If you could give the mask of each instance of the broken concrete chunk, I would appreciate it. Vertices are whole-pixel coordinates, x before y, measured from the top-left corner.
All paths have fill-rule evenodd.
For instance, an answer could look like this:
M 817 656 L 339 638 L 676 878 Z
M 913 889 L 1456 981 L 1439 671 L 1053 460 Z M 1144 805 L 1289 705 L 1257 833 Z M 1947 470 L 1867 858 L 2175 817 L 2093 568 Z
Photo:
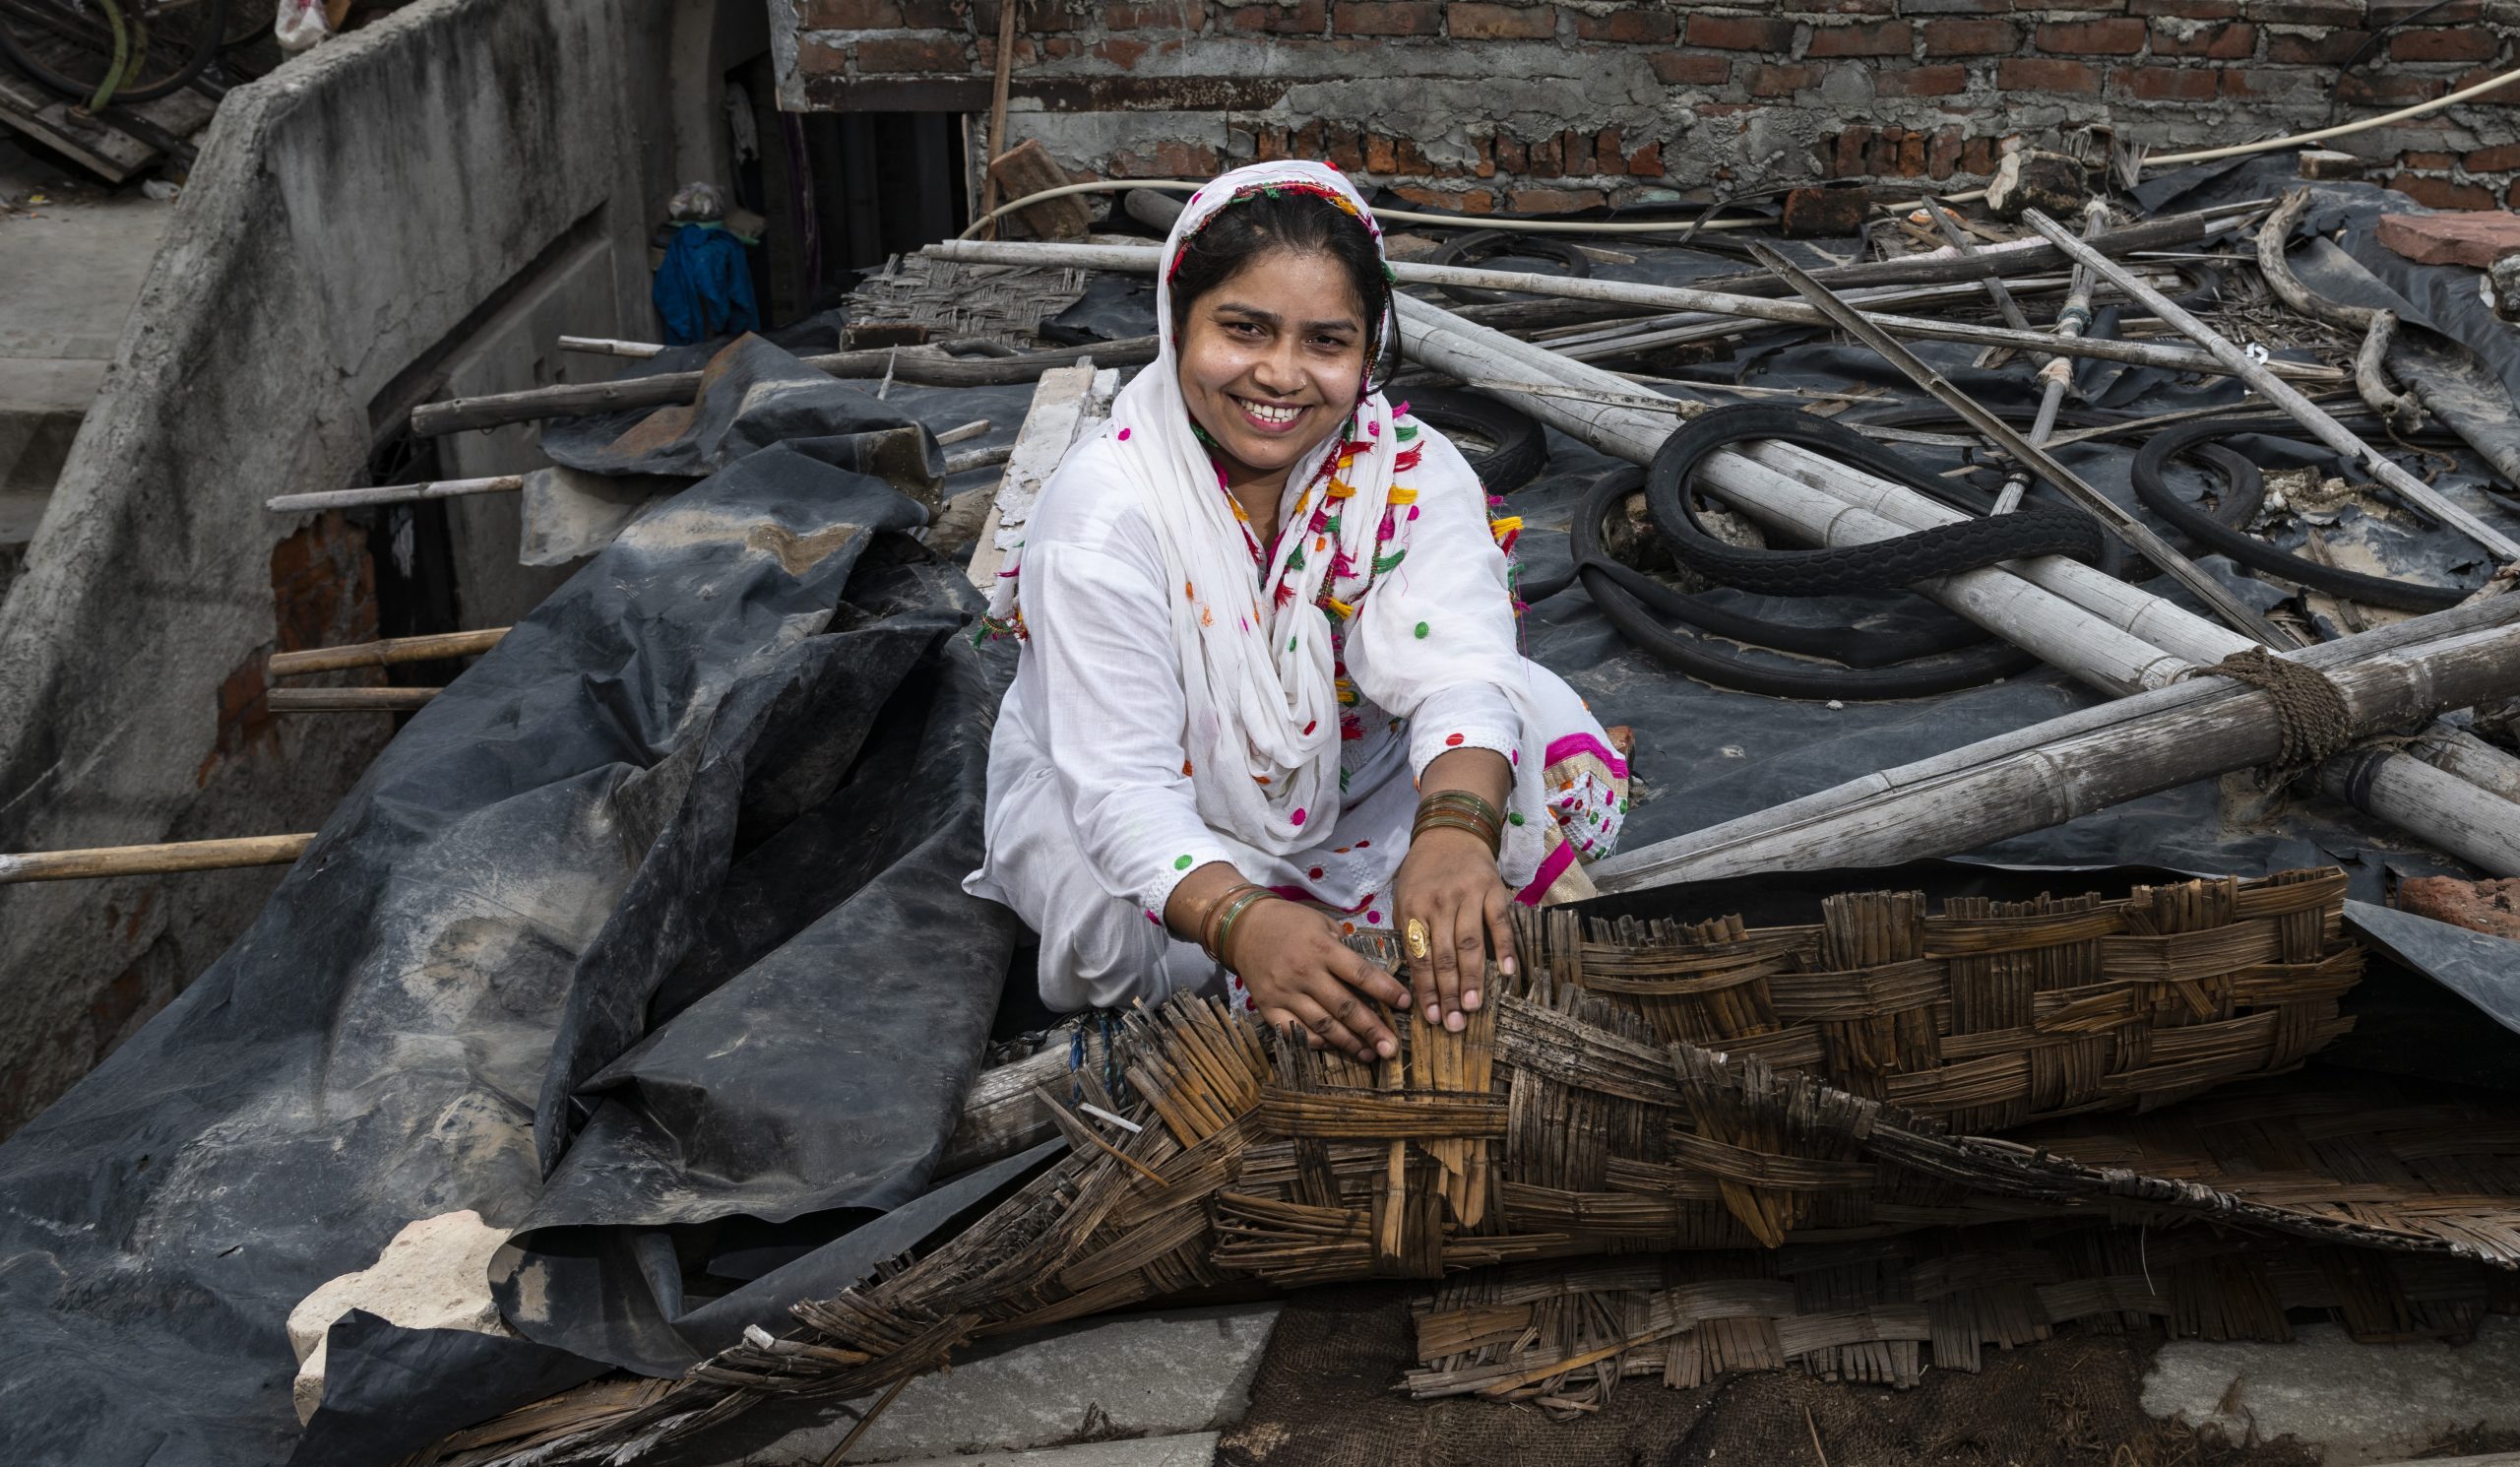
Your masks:
M 2496 936 L 2520 939 L 2520 878 L 2509 877 L 2473 882 L 2449 877 L 2418 877 L 2401 882 L 2396 905 L 2400 910 Z
M 2299 177 L 2315 180 L 2355 180 L 2364 177 L 2368 166 L 2366 160 L 2352 154 L 2326 150 L 2304 150 L 2299 157 Z
M 411 1329 L 457 1329 L 491 1334 L 510 1334 L 499 1314 L 488 1284 L 489 1260 L 509 1236 L 508 1230 L 489 1227 L 476 1212 L 468 1209 L 411 1222 L 396 1235 L 369 1268 L 336 1277 L 307 1295 L 287 1315 L 286 1330 L 301 1367 L 291 1391 L 300 1422 L 309 1420 L 322 1400 L 327 1331 L 344 1315 L 356 1308 Z
M 2459 265 L 2482 270 L 2488 268 L 2498 255 L 2520 248 L 2520 215 L 2499 211 L 2474 211 L 2416 215 L 2382 215 L 2376 234 L 2382 244 L 2415 263 L 2429 265 Z
M 2082 164 L 2074 159 L 2058 154 L 2024 149 L 2004 156 L 1984 196 L 1989 210 L 2001 219 L 2019 219 L 2026 208 L 2036 208 L 2052 215 L 2065 216 L 2079 213 L 2089 193 Z
M 2520 323 L 2520 248 L 2499 254 L 2488 268 L 2485 280 L 2485 292 L 2491 307 L 2500 318 L 2508 322 Z

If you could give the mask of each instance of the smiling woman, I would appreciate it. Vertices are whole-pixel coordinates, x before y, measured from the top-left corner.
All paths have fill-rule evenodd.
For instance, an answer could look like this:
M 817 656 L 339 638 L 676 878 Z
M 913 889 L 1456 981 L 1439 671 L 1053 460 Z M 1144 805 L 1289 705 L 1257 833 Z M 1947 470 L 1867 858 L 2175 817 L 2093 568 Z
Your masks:
M 1236 170 L 1202 189 L 1174 226 L 1159 290 L 1160 353 L 1118 396 L 1107 431 L 1074 450 L 1045 486 L 1015 563 L 1001 577 L 987 626 L 1025 641 L 991 749 L 986 859 L 967 889 L 1009 905 L 1041 935 L 1041 996 L 1061 1009 L 1153 1002 L 1179 989 L 1212 989 L 1360 1058 L 1394 1052 L 1388 1007 L 1408 1003 L 1456 1031 L 1480 1004 L 1486 962 L 1512 973 L 1511 902 L 1537 902 L 1615 840 L 1627 766 L 1565 683 L 1520 657 L 1505 559 L 1517 522 L 1488 520 L 1486 497 L 1458 450 L 1376 389 L 1398 361 L 1389 278 L 1372 219 L 1341 174 L 1315 163 L 1277 163 Z M 1402 932 L 1409 988 L 1340 941 L 1366 926 Z

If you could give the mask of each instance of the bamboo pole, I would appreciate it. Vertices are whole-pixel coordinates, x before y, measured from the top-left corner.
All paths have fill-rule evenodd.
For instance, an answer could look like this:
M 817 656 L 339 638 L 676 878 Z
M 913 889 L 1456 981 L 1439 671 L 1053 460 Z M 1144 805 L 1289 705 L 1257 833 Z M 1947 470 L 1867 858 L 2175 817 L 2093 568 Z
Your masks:
M 557 346 L 560 351 L 584 354 L 605 355 L 638 359 L 652 358 L 665 350 L 662 344 L 625 341 L 616 339 L 573 336 L 562 334 L 557 339 Z
M 1805 302 L 1719 292 L 1700 288 L 1400 262 L 1390 267 L 1398 283 L 1465 287 L 1662 309 L 1694 311 L 1799 326 L 1832 326 L 1829 316 Z M 1882 329 L 1902 337 L 2031 351 L 2048 351 L 2193 373 L 2228 374 L 2213 352 L 2119 340 L 2078 339 L 2069 344 L 2047 334 L 1891 314 L 1872 318 Z M 1050 265 L 1154 274 L 1161 249 L 1155 246 L 966 241 L 931 244 L 926 253 L 952 262 L 1006 265 Z M 2316 364 L 2276 363 L 2272 369 L 2289 378 L 2320 382 L 2343 381 L 2340 370 Z
M 2124 544 L 2178 581 L 2227 623 L 2271 647 L 2286 648 L 2299 644 L 2161 538 L 2129 510 L 2119 506 L 2048 452 L 2029 441 L 1890 336 L 1877 319 L 1858 311 L 1772 250 L 1753 242 L 1748 246 L 1754 257 L 1786 281 L 1849 334 L 1862 342 L 1920 387 L 1972 423 L 2014 458 L 2056 486 Z
M 499 627 L 478 630 L 386 639 L 357 644 L 273 654 L 266 668 L 269 675 L 279 677 L 473 655 L 489 651 L 512 629 Z
M 2053 352 L 2042 365 L 2039 375 L 2043 383 L 2042 398 L 2029 438 L 2034 445 L 2048 447 L 2064 393 L 2071 382 L 2072 358 Z M 2078 338 L 2091 320 L 2095 278 L 2088 269 L 2077 265 L 2070 276 L 2066 301 L 2054 320 L 2053 333 L 2061 339 Z M 2016 509 L 2030 486 L 2029 469 L 2017 466 L 1999 491 L 1994 513 L 2009 513 Z M 2110 215 L 2106 201 L 2096 197 L 2086 204 L 2084 238 L 2093 239 L 2105 232 Z
M 981 215 L 989 220 L 989 236 L 995 238 L 998 229 L 992 214 L 998 201 L 998 184 L 992 166 L 1006 149 L 1006 124 L 1014 50 L 1017 0 L 1001 0 L 988 136 L 983 147 Z
M 2520 875 L 2520 807 L 2422 759 L 2395 750 L 2377 749 L 2329 760 L 2320 772 L 2320 789 L 2357 808 L 2387 819 L 2392 825 L 2497 876 Z
M 2095 707 L 1853 781 L 1735 820 L 1606 859 L 1591 868 L 1606 893 L 1766 870 L 1881 864 L 1967 851 L 2166 789 L 2267 762 L 2281 752 L 2281 731 L 2269 693 L 2229 679 L 2204 677 Z M 2505 599 L 2474 603 L 2311 648 L 2293 656 L 2330 676 L 2345 699 L 2351 731 L 2360 738 L 2520 689 L 2520 608 L 2497 605 Z M 2417 825 L 2422 818 L 2375 802 L 2372 813 Z
M 430 687 L 358 687 L 350 688 L 274 688 L 265 694 L 267 708 L 273 713 L 397 711 L 413 711 L 432 701 L 442 689 Z
M 296 512 L 353 508 L 384 504 L 424 501 L 523 489 L 523 475 L 504 475 L 484 478 L 427 481 L 406 484 L 283 494 L 266 499 L 266 509 L 276 512 Z
M 156 874 L 289 863 L 298 859 L 314 838 L 314 832 L 284 835 L 19 854 L 0 854 L 0 884 L 106 876 Z
M 2083 265 L 2143 303 L 2159 317 L 2204 347 L 2227 370 L 2278 405 L 2321 442 L 2358 463 L 2409 504 L 2487 547 L 2505 565 L 2520 559 L 2520 543 L 2446 498 L 2365 443 L 2284 380 L 2193 316 L 2129 274 L 2124 268 L 2089 247 L 2037 209 L 2026 210 L 2023 219 Z
M 2466 731 L 2437 724 L 2421 734 L 2405 748 L 2409 754 L 2504 800 L 2520 803 L 2520 760 Z

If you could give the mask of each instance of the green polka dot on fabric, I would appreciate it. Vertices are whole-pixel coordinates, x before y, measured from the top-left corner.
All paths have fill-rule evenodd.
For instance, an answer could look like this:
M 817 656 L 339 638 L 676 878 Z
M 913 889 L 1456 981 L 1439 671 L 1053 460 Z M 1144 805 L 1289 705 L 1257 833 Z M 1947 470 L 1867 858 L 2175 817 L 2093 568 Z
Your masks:
M 1416 624 L 1414 631 L 1417 638 L 1421 640 L 1427 638 L 1429 634 L 1429 624 L 1423 620 Z
M 1510 824 L 1518 826 L 1525 824 L 1525 818 L 1519 811 L 1509 811 L 1506 818 Z
M 1174 864 L 1176 870 L 1186 870 L 1191 866 L 1193 859 L 1189 854 L 1178 857 Z

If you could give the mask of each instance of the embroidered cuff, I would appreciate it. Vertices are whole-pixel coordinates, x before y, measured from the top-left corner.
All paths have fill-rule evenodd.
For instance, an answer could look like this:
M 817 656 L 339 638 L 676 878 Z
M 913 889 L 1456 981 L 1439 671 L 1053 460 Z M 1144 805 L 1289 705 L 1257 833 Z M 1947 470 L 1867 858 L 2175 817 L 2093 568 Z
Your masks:
M 1221 843 L 1209 838 L 1186 843 L 1185 848 L 1165 858 L 1139 893 L 1145 915 L 1161 928 L 1164 925 L 1164 914 L 1170 896 L 1181 880 L 1202 866 L 1213 861 L 1231 863 L 1231 855 Z
M 1520 774 L 1523 738 L 1521 723 L 1508 699 L 1497 689 L 1481 685 L 1442 690 L 1423 699 L 1409 725 L 1410 762 L 1413 776 L 1422 780 L 1427 765 L 1443 754 L 1462 748 L 1485 749 L 1506 756 Z

